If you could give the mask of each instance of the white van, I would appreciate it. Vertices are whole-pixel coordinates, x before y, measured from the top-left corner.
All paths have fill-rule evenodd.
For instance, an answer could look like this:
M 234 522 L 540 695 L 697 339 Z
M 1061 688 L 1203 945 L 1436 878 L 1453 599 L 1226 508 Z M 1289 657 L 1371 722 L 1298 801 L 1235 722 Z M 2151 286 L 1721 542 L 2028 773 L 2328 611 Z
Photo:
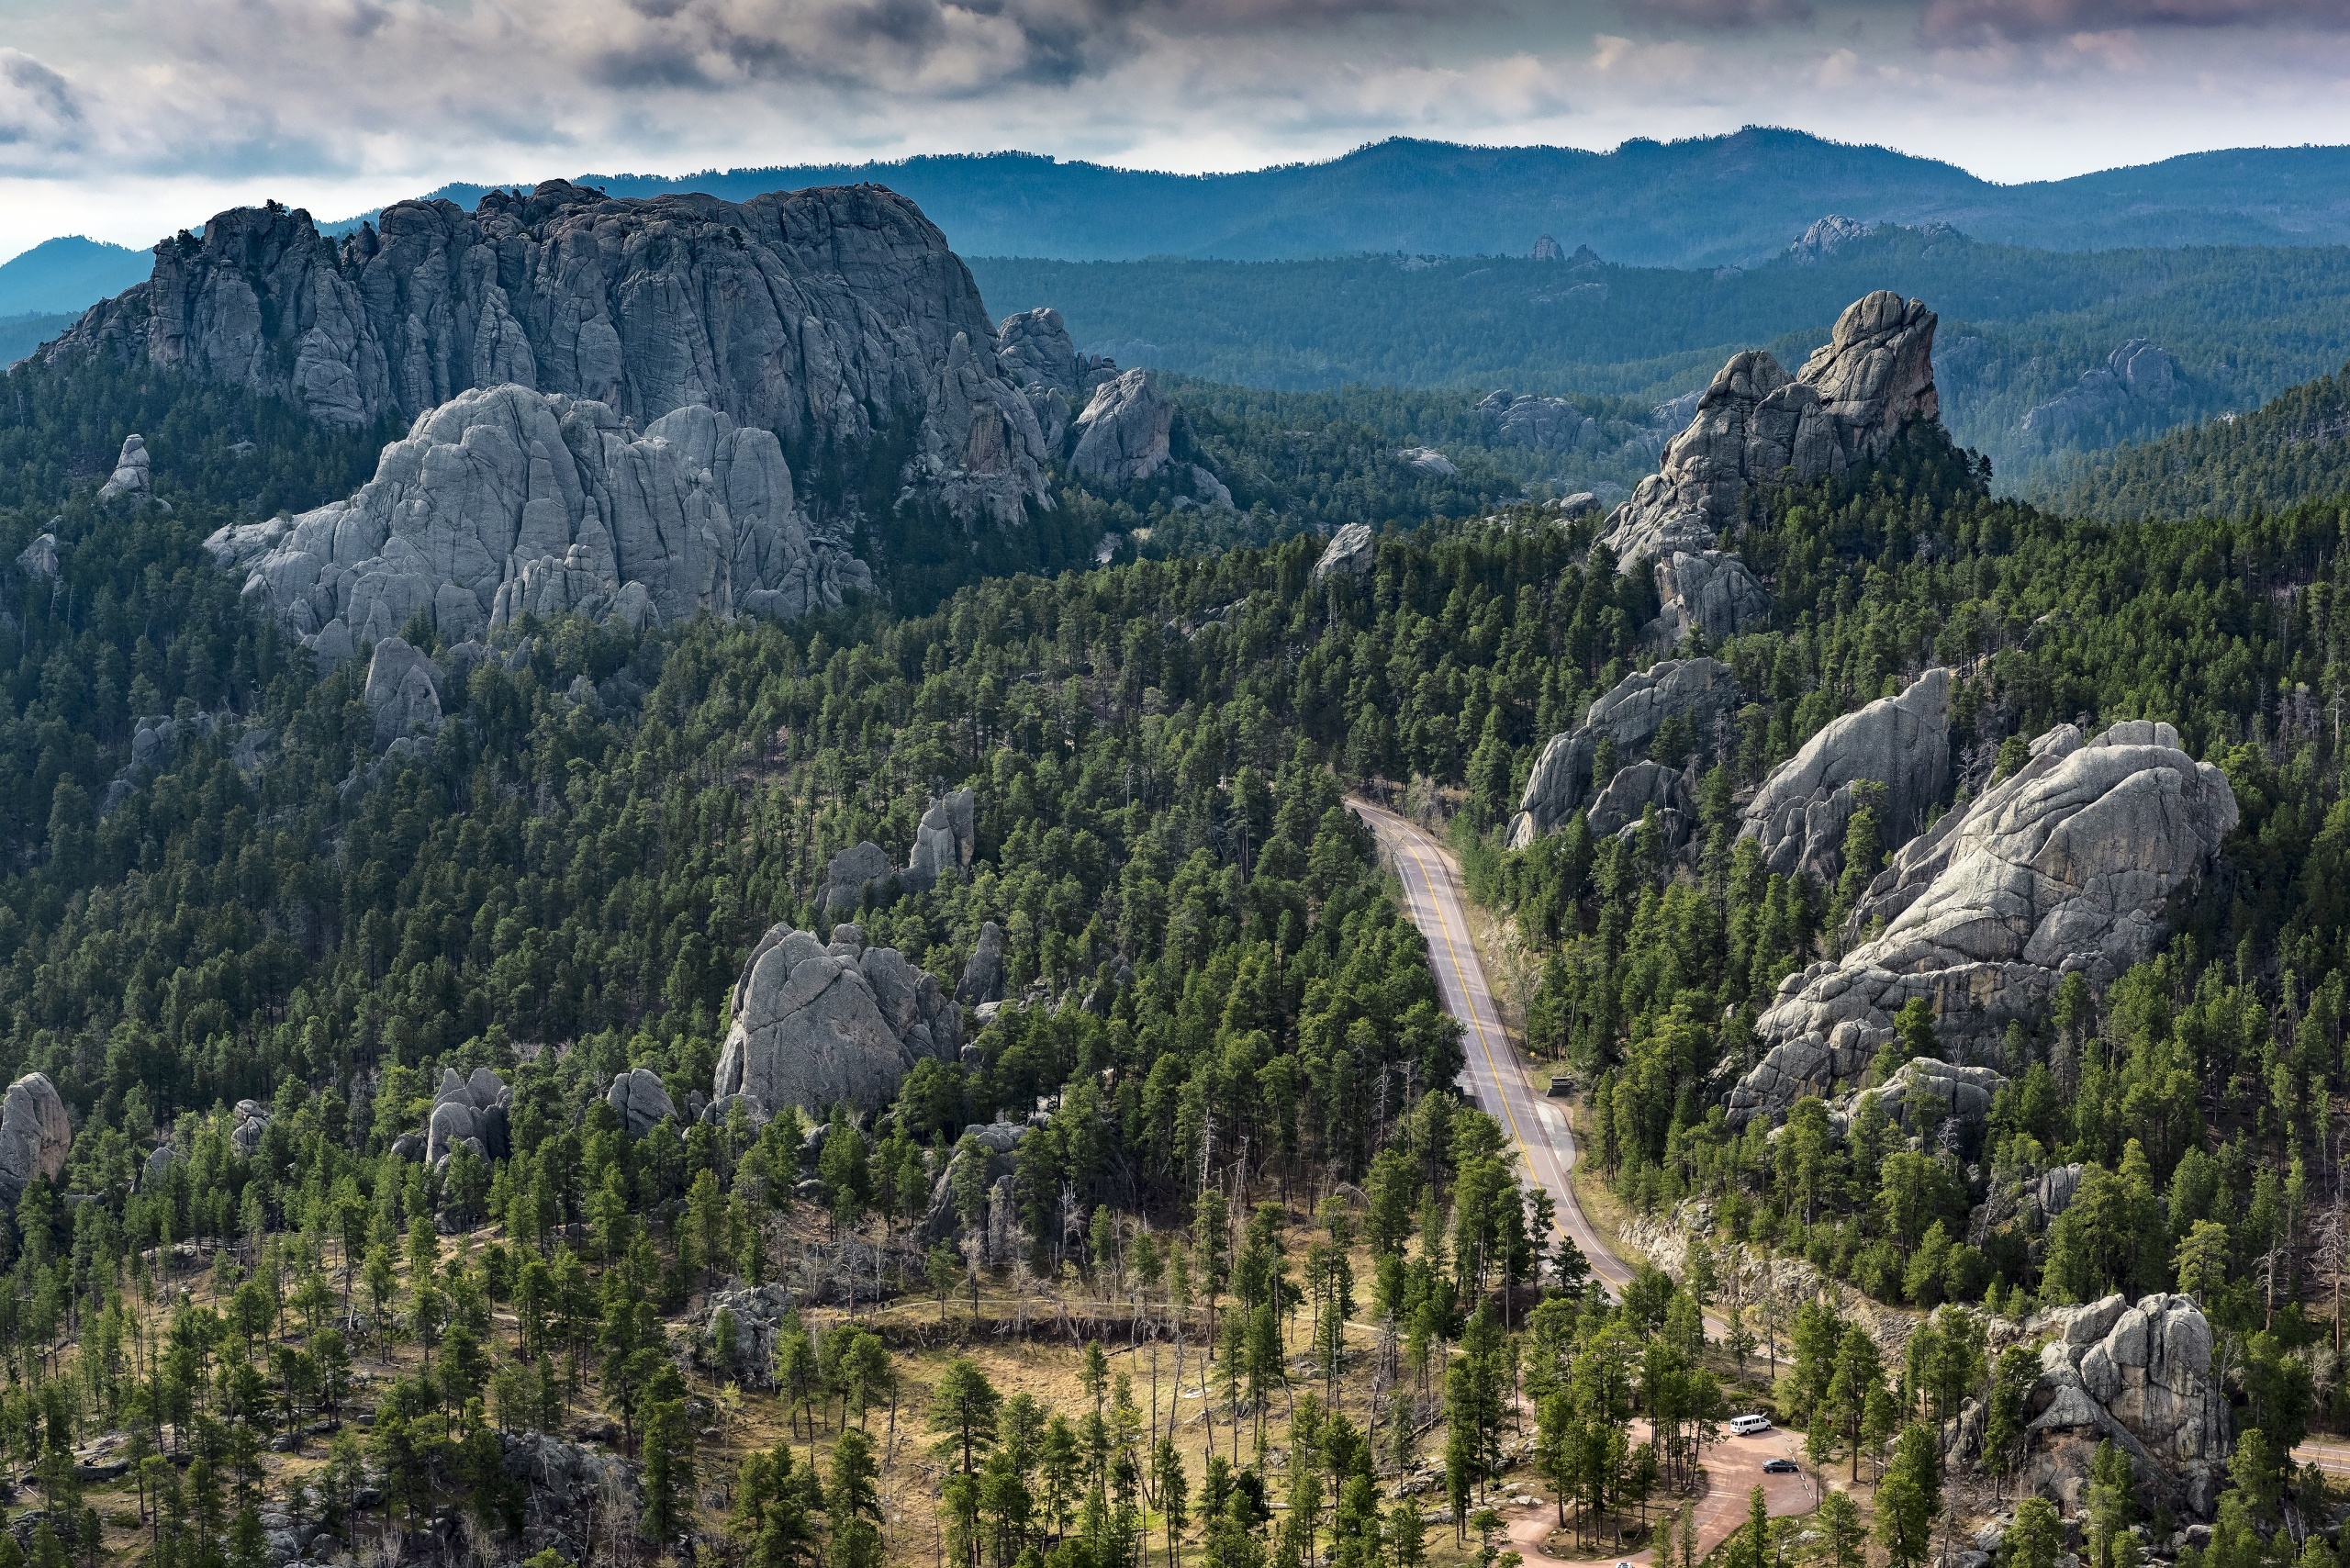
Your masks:
M 1753 1436 L 1772 1429 L 1773 1423 L 1766 1416 L 1751 1413 L 1734 1417 L 1729 1424 L 1729 1430 L 1737 1436 Z

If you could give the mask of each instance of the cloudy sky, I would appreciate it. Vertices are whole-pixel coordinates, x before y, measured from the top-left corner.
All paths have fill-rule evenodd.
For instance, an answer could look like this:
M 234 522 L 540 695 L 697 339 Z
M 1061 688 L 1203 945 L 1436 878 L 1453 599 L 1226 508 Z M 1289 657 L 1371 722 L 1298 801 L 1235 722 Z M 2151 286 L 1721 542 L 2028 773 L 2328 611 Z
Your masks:
M 1329 156 L 1390 134 L 1608 148 L 1629 135 L 1672 138 L 1767 122 L 1948 159 L 2000 181 L 2046 178 L 2227 145 L 2350 142 L 2350 0 L 0 0 L 0 257 L 65 231 L 140 245 L 224 207 L 270 196 L 338 217 L 457 179 L 511 181 L 589 172 L 685 173 L 706 168 L 1016 148 L 1127 165 L 1199 171 Z

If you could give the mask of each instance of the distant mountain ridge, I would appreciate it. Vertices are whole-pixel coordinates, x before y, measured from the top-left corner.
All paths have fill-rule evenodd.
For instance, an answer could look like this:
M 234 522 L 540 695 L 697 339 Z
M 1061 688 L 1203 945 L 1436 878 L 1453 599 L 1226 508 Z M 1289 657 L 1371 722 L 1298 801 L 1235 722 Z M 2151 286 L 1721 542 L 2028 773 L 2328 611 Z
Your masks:
M 1586 244 L 1606 260 L 1656 267 L 1747 264 L 1781 252 L 1815 220 L 1831 212 L 1863 222 L 1948 223 L 1979 240 L 2059 251 L 2214 244 L 2298 245 L 2350 242 L 2350 147 L 2238 148 L 2054 181 L 2000 186 L 1948 162 L 1776 129 L 1752 127 L 1729 135 L 1662 142 L 1637 138 L 1606 152 L 1559 147 L 1483 147 L 1396 138 L 1332 160 L 1205 176 L 1129 170 L 1021 152 L 917 157 L 882 163 L 768 166 L 670 177 L 627 174 L 581 176 L 614 196 L 641 197 L 692 189 L 734 201 L 772 190 L 874 181 L 915 200 L 962 255 L 1115 261 L 1163 256 L 1255 262 L 1375 252 L 1525 256 L 1546 232 L 1567 252 Z M 450 185 L 431 194 L 469 205 L 494 185 Z M 323 227 L 352 230 L 372 214 Z
M 2340 372 L 2290 387 L 2250 413 L 2222 415 L 2142 443 L 2132 443 L 2051 476 L 2038 498 L 2065 513 L 2128 521 L 2147 518 L 2217 517 L 2239 520 L 2282 510 L 2300 501 L 2350 495 L 2350 366 Z
M 150 252 L 73 236 L 63 236 L 45 241 L 0 264 L 0 318 L 80 311 L 97 300 L 135 286 L 148 276 L 153 263 Z

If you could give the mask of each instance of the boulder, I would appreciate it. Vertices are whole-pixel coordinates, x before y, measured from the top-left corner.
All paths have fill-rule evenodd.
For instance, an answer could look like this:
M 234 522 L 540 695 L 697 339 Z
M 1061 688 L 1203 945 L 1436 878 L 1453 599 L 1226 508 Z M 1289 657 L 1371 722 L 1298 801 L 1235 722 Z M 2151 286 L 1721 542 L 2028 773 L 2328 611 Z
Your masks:
M 1643 632 L 1651 645 L 1668 650 L 1678 647 L 1693 632 L 1701 633 L 1708 645 L 1718 646 L 1731 636 L 1767 621 L 1772 608 L 1771 597 L 1737 554 L 1713 550 L 1692 552 L 1676 549 L 1655 562 L 1653 568 L 1661 607 L 1660 614 Z
M 1914 997 L 1933 1008 L 1943 1048 L 1960 1058 L 1998 1049 L 2009 1022 L 2039 1018 L 2064 974 L 2077 970 L 2100 986 L 2155 949 L 2169 897 L 2210 865 L 2238 815 L 2232 791 L 2217 767 L 2188 757 L 2169 723 L 2130 720 L 2085 743 L 2071 724 L 2039 737 L 2027 765 L 1907 845 L 1873 883 L 1852 917 L 1860 931 L 1885 921 L 1883 933 L 1833 962 L 1821 961 L 1787 979 L 1756 1028 L 1763 1058 L 1726 1096 L 1730 1125 L 1779 1114 L 1796 1098 L 1856 1075 L 1894 1032 L 1893 1016 Z
M 239 1101 L 233 1109 L 229 1140 L 240 1153 L 249 1158 L 256 1152 L 270 1119 L 267 1110 L 256 1101 L 247 1099 Z
M 151 1150 L 144 1163 L 140 1178 L 140 1189 L 145 1190 L 168 1180 L 171 1170 L 178 1159 L 173 1145 L 167 1142 Z
M 1717 535 L 1743 527 L 1750 490 L 1758 486 L 1812 483 L 1883 453 L 1906 422 L 1940 415 L 1930 363 L 1936 317 L 1921 302 L 1878 290 L 1845 308 L 1824 344 L 1793 377 L 1764 350 L 1735 354 L 1699 398 L 1693 420 L 1665 449 L 1661 465 L 1610 518 L 1601 539 L 1625 571 L 1679 551 L 1699 553 L 1713 547 Z
M 1371 572 L 1375 559 L 1375 539 L 1370 525 L 1356 522 L 1344 525 L 1335 532 L 1312 570 L 1311 583 L 1317 587 L 1334 575 L 1341 574 L 1360 577 Z
M 1595 514 L 1601 510 L 1595 493 L 1589 491 L 1578 491 L 1566 496 L 1552 503 L 1564 521 L 1574 521 Z
M 1848 1127 L 1861 1098 L 1871 1096 L 1893 1122 L 1912 1137 L 1923 1136 L 1928 1119 L 1922 1113 L 1926 1101 L 1939 1102 L 1932 1114 L 1940 1137 L 1965 1160 L 1977 1156 L 1995 1094 L 2008 1081 L 2002 1074 L 1985 1067 L 1955 1064 L 1929 1057 L 1918 1057 L 1902 1065 L 1882 1086 L 1849 1097 L 1831 1108 L 1830 1124 L 1841 1131 Z
M 100 487 L 97 498 L 102 501 L 127 498 L 136 501 L 151 496 L 151 458 L 142 437 L 135 432 L 125 439 L 111 476 Z
M 1397 455 L 1406 467 L 1422 476 L 1438 478 L 1452 478 L 1458 476 L 1458 467 L 1440 452 L 1431 447 L 1418 446 L 1402 449 Z
M 450 200 L 401 201 L 346 239 L 320 235 L 308 213 L 274 207 L 218 213 L 196 236 L 159 247 L 151 280 L 95 308 L 44 353 L 53 364 L 96 356 L 162 365 L 289 399 L 325 423 L 355 430 L 394 414 L 412 418 L 469 391 L 508 384 L 609 406 L 616 419 L 643 422 L 701 403 L 742 426 L 772 431 L 789 450 L 854 458 L 908 424 L 916 437 L 903 476 L 919 496 L 951 500 L 964 522 L 1012 521 L 1051 504 L 1042 472 L 1046 451 L 1025 397 L 997 368 L 994 330 L 970 273 L 911 200 L 875 184 L 772 193 L 737 203 L 694 193 L 617 200 L 596 189 L 552 180 L 525 194 L 492 189 L 471 213 Z M 930 426 L 960 421 L 968 436 L 971 384 L 941 376 L 959 338 L 1005 449 L 968 466 Z
M 1564 398 L 1517 395 L 1506 390 L 1495 390 L 1475 406 L 1492 422 L 1492 439 L 1496 444 L 1517 445 L 1539 451 L 1561 453 L 1597 448 L 1603 439 L 1598 422 Z
M 1006 980 L 1005 936 L 998 923 L 989 920 L 983 924 L 972 952 L 967 961 L 956 991 L 956 1001 L 973 1007 L 1002 1001 Z
M 32 578 L 53 581 L 58 578 L 61 569 L 58 540 L 54 532 L 44 532 L 34 538 L 15 558 L 15 564 L 18 570 Z
M 1845 834 L 1867 784 L 1882 786 L 1885 797 L 1878 812 L 1881 843 L 1905 844 L 1924 827 L 1927 813 L 1949 787 L 1949 707 L 1953 680 L 1950 671 L 1933 666 L 1896 697 L 1881 699 L 1828 723 L 1791 758 L 1772 772 L 1743 813 L 1740 836 L 1757 840 L 1769 870 L 1784 876 L 1802 872 L 1831 886 L 1841 874 Z
M 421 612 L 446 640 L 461 643 L 523 618 L 576 612 L 640 626 L 682 621 L 702 611 L 798 616 L 872 587 L 869 569 L 803 516 L 776 435 L 696 404 L 666 414 L 641 433 L 610 405 L 510 386 L 467 391 L 420 417 L 407 437 L 384 448 L 375 476 L 352 497 L 296 516 L 221 528 L 205 547 L 321 657 L 339 660 L 362 643 L 389 640 Z
M 740 1383 L 744 1387 L 764 1390 L 776 1388 L 780 1341 L 794 1307 L 790 1291 L 779 1283 L 712 1292 L 701 1318 L 701 1332 L 695 1336 L 691 1351 L 697 1363 L 716 1372 L 725 1381 Z M 733 1352 L 730 1362 L 721 1364 L 714 1330 L 721 1311 L 727 1313 L 733 1321 Z
M 1594 702 L 1576 729 L 1553 736 L 1537 760 L 1511 826 L 1510 846 L 1520 849 L 1562 824 L 1592 797 L 1593 772 L 1602 740 L 1611 742 L 1619 769 L 1647 760 L 1649 748 L 1667 720 L 1679 716 L 1689 720 L 1700 755 L 1713 748 L 1720 722 L 1736 708 L 1740 693 L 1730 666 L 1709 657 L 1666 661 L 1628 677 Z
M 853 925 L 835 926 L 830 949 L 806 933 L 778 924 L 757 944 L 735 991 L 734 1009 L 715 1075 L 712 1103 L 743 1093 L 771 1112 L 790 1103 L 821 1117 L 843 1101 L 870 1111 L 889 1102 L 907 1070 L 923 1058 L 954 1061 L 962 1044 L 960 1010 L 928 976 L 890 947 L 863 947 Z
M 2052 1220 L 2064 1213 L 2076 1193 L 2086 1170 L 2083 1162 L 2074 1162 L 2043 1170 L 2036 1179 L 2033 1188 L 2033 1197 L 2043 1219 Z
M 375 644 L 363 695 L 373 720 L 377 745 L 384 745 L 403 735 L 438 732 L 444 716 L 437 687 L 437 673 L 427 655 L 398 636 L 390 636 Z
M 1074 423 L 1079 436 L 1069 463 L 1072 470 L 1112 485 L 1125 485 L 1149 477 L 1169 462 L 1175 408 L 1159 391 L 1150 370 L 1139 368 L 1125 372 L 1098 386 Z
M 2030 1415 L 2026 1475 L 2034 1487 L 2076 1507 L 2098 1441 L 2109 1439 L 2130 1454 L 2138 1481 L 2188 1515 L 2209 1519 L 2230 1447 L 2225 1394 L 2212 1369 L 2213 1334 L 2201 1310 L 2187 1296 L 2156 1294 L 2131 1304 L 2121 1295 L 2036 1316 L 2026 1331 L 2053 1336 L 2042 1348 L 2041 1372 L 2026 1405 Z
M 819 891 L 817 902 L 821 913 L 831 914 L 854 913 L 868 896 L 886 896 L 888 886 L 896 878 L 896 868 L 879 846 L 867 839 L 836 853 L 828 863 L 826 879 Z
M 622 1128 L 631 1138 L 641 1138 L 660 1122 L 676 1117 L 676 1107 L 657 1074 L 648 1068 L 640 1067 L 614 1077 L 606 1095 L 607 1102 L 620 1117 Z
M 498 1074 L 486 1067 L 476 1069 L 470 1078 L 460 1078 L 453 1069 L 445 1069 L 429 1117 L 422 1157 L 427 1164 L 436 1165 L 454 1148 L 468 1140 L 476 1140 L 485 1158 L 504 1159 L 509 1152 L 509 1113 L 512 1092 Z
M 899 880 L 913 890 L 929 890 L 946 872 L 968 873 L 975 849 L 975 791 L 967 786 L 930 801 L 918 826 L 909 866 Z

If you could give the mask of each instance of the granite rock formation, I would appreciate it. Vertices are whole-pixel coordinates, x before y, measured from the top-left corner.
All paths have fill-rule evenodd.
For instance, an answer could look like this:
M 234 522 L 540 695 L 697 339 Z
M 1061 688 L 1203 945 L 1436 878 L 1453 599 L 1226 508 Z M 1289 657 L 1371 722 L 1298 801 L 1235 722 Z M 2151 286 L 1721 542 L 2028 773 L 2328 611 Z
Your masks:
M 1875 231 L 1877 225 L 1832 214 L 1816 220 L 1789 246 L 1788 256 L 1797 265 L 1815 265 L 1828 259 L 1847 243 L 1865 238 Z
M 819 890 L 817 901 L 820 911 L 827 914 L 845 914 L 856 913 L 868 896 L 885 898 L 898 874 L 887 853 L 868 839 L 837 852 L 828 863 L 826 879 Z
M 657 1074 L 650 1068 L 639 1067 L 629 1071 L 616 1074 L 607 1091 L 606 1101 L 620 1118 L 622 1129 L 632 1139 L 643 1137 L 655 1125 L 677 1115 L 676 1106 Z
M 151 497 L 151 459 L 141 435 L 134 433 L 126 438 L 120 450 L 117 465 L 110 476 L 100 487 L 97 498 L 102 501 L 126 498 L 135 502 Z
M 2101 986 L 2157 946 L 2169 897 L 2208 866 L 2238 817 L 2235 801 L 2221 770 L 2186 756 L 2170 724 L 2130 720 L 2086 742 L 2070 724 L 2039 737 L 2028 764 L 1907 845 L 1872 885 L 1852 917 L 1861 931 L 1885 921 L 1882 935 L 1789 978 L 1756 1026 L 1764 1057 L 1727 1095 L 1730 1125 L 1781 1114 L 1797 1097 L 1856 1076 L 1894 1033 L 1893 1017 L 1913 997 L 1933 1008 L 1943 1047 L 1960 1057 L 1996 1045 L 2010 1020 L 2037 1018 L 2064 974 L 2076 970 Z
M 2065 441 L 2085 426 L 2095 426 L 2128 411 L 2157 411 L 2174 402 L 2184 391 L 2182 373 L 2175 358 L 2148 339 L 2127 340 L 2062 394 L 2028 410 L 2021 420 L 2021 431 L 2053 442 Z
M 461 1145 L 469 1146 L 478 1159 L 505 1159 L 509 1152 L 509 1117 L 513 1093 L 501 1076 L 487 1067 L 476 1069 L 469 1078 L 461 1078 L 453 1069 L 445 1069 L 427 1124 L 424 1162 L 435 1166 Z
M 900 875 L 900 884 L 912 890 L 929 890 L 946 872 L 968 873 L 975 849 L 975 790 L 966 786 L 931 801 L 918 825 L 907 869 Z
M 397 636 L 390 636 L 375 644 L 363 695 L 372 717 L 376 742 L 379 747 L 403 735 L 438 732 L 444 718 L 438 690 L 438 673 L 425 654 Z
M 1618 771 L 1649 760 L 1649 748 L 1669 719 L 1684 719 L 1700 751 L 1710 747 L 1720 722 L 1738 706 L 1739 693 L 1734 674 L 1728 666 L 1709 657 L 1661 663 L 1628 677 L 1595 701 L 1577 728 L 1552 737 L 1538 759 L 1509 831 L 1510 846 L 1521 848 L 1562 824 L 1595 793 L 1594 771 L 1604 740 L 1613 750 L 1617 767 L 1600 790 L 1610 788 Z
M 1358 521 L 1343 525 L 1333 535 L 1312 570 L 1311 582 L 1317 587 L 1337 573 L 1360 577 L 1368 575 L 1375 564 L 1375 538 L 1369 525 Z
M 1006 982 L 1005 937 L 1002 929 L 994 920 L 985 921 L 965 966 L 956 990 L 956 1001 L 974 1007 L 1002 1001 Z
M 771 431 L 797 461 L 867 450 L 893 429 L 912 423 L 924 458 L 908 481 L 955 504 L 964 521 L 1015 521 L 1049 500 L 1041 474 L 1046 449 L 1028 399 L 996 367 L 995 333 L 969 273 L 912 202 L 874 185 L 774 193 L 735 204 L 696 194 L 623 201 L 557 180 L 521 196 L 493 190 L 470 214 L 451 201 L 403 201 L 344 241 L 321 236 L 307 213 L 276 207 L 234 209 L 159 245 L 151 280 L 92 309 L 46 353 L 53 362 L 96 354 L 168 365 L 290 398 L 325 423 L 358 428 L 392 415 L 413 418 L 469 390 L 509 383 L 609 405 L 618 417 L 645 424 L 681 408 L 707 404 L 743 426 Z M 959 337 L 975 375 L 943 376 Z M 974 446 L 952 451 L 936 432 L 959 428 Z M 993 418 L 973 419 L 972 403 L 990 406 Z
M 778 924 L 756 944 L 735 990 L 733 1015 L 715 1075 L 712 1103 L 743 1093 L 771 1113 L 789 1103 L 822 1116 L 842 1101 L 870 1110 L 889 1102 L 905 1073 L 922 1058 L 956 1060 L 961 1046 L 962 1014 L 934 980 L 891 947 L 866 947 L 856 925 L 836 926 L 829 946 L 808 933 Z
M 1425 446 L 1404 448 L 1396 454 L 1405 466 L 1425 476 L 1449 479 L 1458 476 L 1458 467 L 1438 449 Z
M 1694 632 L 1701 633 L 1708 644 L 1717 646 L 1728 638 L 1767 619 L 1773 603 L 1770 595 L 1737 554 L 1710 550 L 1693 553 L 1676 549 L 1653 564 L 1661 608 L 1659 617 L 1643 632 L 1648 643 L 1663 649 L 1676 648 Z
M 2031 1333 L 2053 1333 L 2041 1351 L 2041 1372 L 2029 1397 L 2027 1482 L 2073 1511 L 2082 1503 L 2091 1457 L 2100 1440 L 2110 1439 L 2131 1456 L 2136 1479 L 2175 1507 L 2196 1517 L 2210 1518 L 2230 1447 L 2226 1396 L 2212 1366 L 2213 1334 L 2202 1311 L 2187 1296 L 2156 1293 L 2130 1305 L 2121 1294 L 2040 1315 L 2026 1324 Z
M 1884 452 L 1907 422 L 1940 416 L 1930 362 L 1936 318 L 1921 302 L 1880 290 L 1845 308 L 1830 339 L 1792 377 L 1767 351 L 1749 350 L 1733 356 L 1700 397 L 1689 425 L 1665 447 L 1661 465 L 1609 519 L 1599 539 L 1624 570 L 1660 569 L 1660 599 L 1681 625 L 1703 622 L 1695 606 L 1680 608 L 1675 589 L 1692 569 L 1673 563 L 1680 554 L 1701 557 L 1716 552 L 1718 538 L 1744 526 L 1750 497 L 1759 487 L 1815 482 Z M 1755 603 L 1753 593 L 1731 590 L 1713 609 L 1717 625 L 1737 621 L 1729 608 Z M 1729 570 L 1718 563 L 1705 581 Z M 1670 635 L 1670 625 L 1651 635 Z
M 1927 813 L 1950 786 L 1949 710 L 1953 680 L 1949 670 L 1932 666 L 1896 697 L 1884 698 L 1830 722 L 1768 777 L 1744 812 L 1740 836 L 1757 839 L 1769 869 L 1782 876 L 1802 872 L 1831 886 L 1841 874 L 1845 834 L 1868 785 L 1881 786 L 1884 795 L 1877 813 L 1882 843 L 1905 844 L 1924 827 Z
M 1872 1096 L 1891 1121 L 1910 1137 L 1923 1137 L 1931 1119 L 1941 1138 L 1948 1140 L 1964 1159 L 1977 1156 L 1995 1094 L 2008 1081 L 2002 1074 L 1985 1067 L 1952 1063 L 1930 1057 L 1918 1057 L 1900 1066 L 1884 1084 L 1847 1098 L 1830 1109 L 1831 1126 L 1841 1134 L 1847 1129 L 1863 1096 Z
M 10 1083 L 0 1104 L 0 1196 L 12 1205 L 34 1182 L 55 1180 L 64 1169 L 73 1134 L 71 1119 L 61 1095 L 43 1072 L 29 1072 Z
M 1516 394 L 1508 389 L 1496 389 L 1476 404 L 1476 411 L 1492 421 L 1492 439 L 1496 444 L 1516 445 L 1546 452 L 1594 452 L 1606 445 L 1606 436 L 1598 421 L 1564 398 Z
M 839 541 L 812 531 L 795 506 L 792 480 L 776 437 L 699 405 L 670 412 L 641 434 L 606 405 L 508 386 L 466 392 L 419 419 L 409 436 L 385 448 L 375 477 L 353 497 L 294 517 L 219 529 L 205 543 L 308 645 L 330 662 L 395 635 L 420 611 L 452 643 L 535 615 L 614 615 L 635 625 L 745 610 L 788 617 L 839 604 L 844 592 L 871 588 L 870 571 Z
M 1114 361 L 1077 353 L 1059 312 L 1049 308 L 1039 308 L 1008 317 L 998 325 L 998 362 L 1005 377 L 1024 391 L 1038 421 L 1046 449 L 1058 451 L 1077 411 L 1085 408 L 1096 386 L 1119 375 Z
M 1071 469 L 1112 485 L 1124 485 L 1150 477 L 1169 463 L 1176 409 L 1159 390 L 1151 371 L 1137 367 L 1100 384 L 1074 422 L 1078 439 L 1069 459 Z
M 1677 844 L 1683 821 L 1693 812 L 1694 803 L 1685 772 L 1653 760 L 1641 760 L 1617 770 L 1606 785 L 1593 798 L 1587 809 L 1590 830 L 1595 836 L 1613 835 L 1638 828 L 1648 807 L 1654 806 L 1667 824 L 1667 838 Z
M 58 539 L 54 532 L 45 531 L 34 538 L 14 559 L 17 568 L 29 577 L 54 582 L 59 577 L 61 567 Z

